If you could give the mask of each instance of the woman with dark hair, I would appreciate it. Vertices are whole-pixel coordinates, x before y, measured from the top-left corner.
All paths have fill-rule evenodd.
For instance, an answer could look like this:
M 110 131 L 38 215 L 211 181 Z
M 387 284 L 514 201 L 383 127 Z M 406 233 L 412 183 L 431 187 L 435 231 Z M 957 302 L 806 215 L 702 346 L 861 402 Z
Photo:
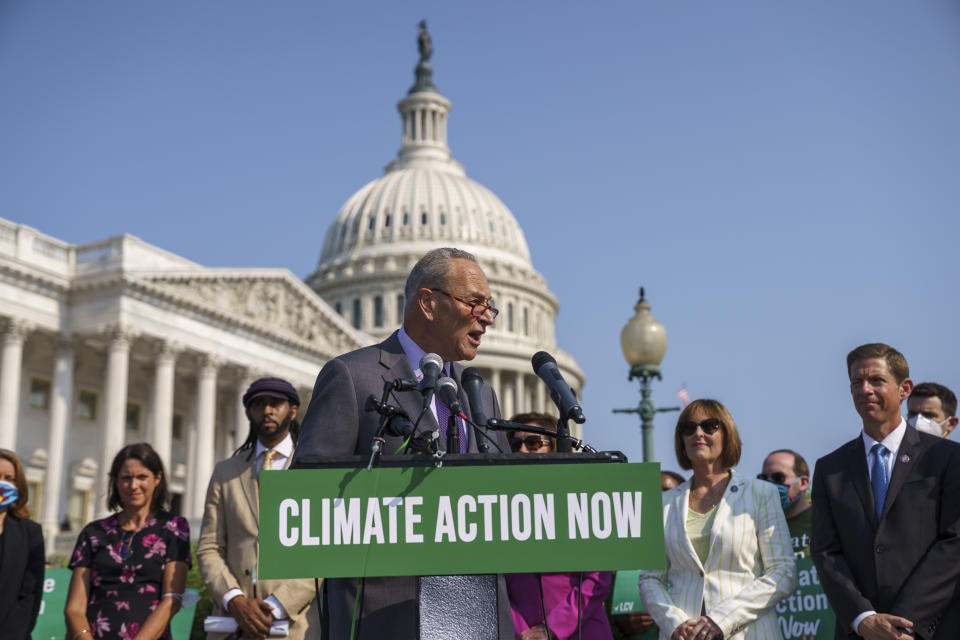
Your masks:
M 44 574 L 44 541 L 40 525 L 30 520 L 26 504 L 28 500 L 28 488 L 22 464 L 14 452 L 0 448 L 0 628 L 2 637 L 17 640 L 28 640 L 37 618 L 42 598 L 42 589 Z
M 521 573 L 505 575 L 516 637 L 521 640 L 575 639 L 592 640 L 612 640 L 613 636 L 603 602 L 610 591 L 612 577 L 611 572 L 584 571 L 578 572 Z M 554 438 L 517 430 L 510 438 L 512 447 L 517 453 L 538 454 L 551 453 L 554 449 Z M 524 413 L 513 416 L 511 422 L 554 429 L 557 422 L 556 417 L 541 413 Z
M 796 570 L 789 533 L 776 487 L 769 483 L 737 474 L 732 467 L 739 462 L 742 444 L 735 424 L 727 409 L 717 400 L 700 399 L 690 403 L 679 416 L 674 436 L 676 456 L 682 469 L 693 470 L 693 477 L 663 495 L 666 570 L 640 572 L 640 598 L 658 626 L 661 640 L 781 640 L 774 606 L 793 591 L 796 581 Z
M 169 498 L 162 461 L 149 444 L 140 443 L 125 446 L 114 458 L 109 475 L 108 507 L 117 512 L 107 518 L 90 523 L 81 531 L 69 567 L 74 570 L 65 611 L 68 640 L 115 639 L 122 640 L 143 640 L 170 639 L 169 622 L 180 607 L 190 561 L 189 530 L 186 520 L 163 510 Z

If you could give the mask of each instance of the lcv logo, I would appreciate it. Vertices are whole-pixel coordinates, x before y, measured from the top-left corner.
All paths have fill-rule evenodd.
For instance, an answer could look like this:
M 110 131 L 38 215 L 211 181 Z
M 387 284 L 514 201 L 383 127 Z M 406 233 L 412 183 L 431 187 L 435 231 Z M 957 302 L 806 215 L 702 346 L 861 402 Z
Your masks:
M 559 532 L 569 540 L 641 538 L 642 492 L 546 493 L 439 495 L 433 504 L 425 504 L 424 496 L 349 498 L 320 498 L 284 499 L 279 503 L 278 538 L 283 547 L 359 545 L 433 542 L 513 541 L 540 540 L 556 540 L 558 536 L 558 500 L 566 501 L 566 520 L 559 523 Z M 432 532 L 424 531 L 423 510 L 436 512 L 435 526 Z

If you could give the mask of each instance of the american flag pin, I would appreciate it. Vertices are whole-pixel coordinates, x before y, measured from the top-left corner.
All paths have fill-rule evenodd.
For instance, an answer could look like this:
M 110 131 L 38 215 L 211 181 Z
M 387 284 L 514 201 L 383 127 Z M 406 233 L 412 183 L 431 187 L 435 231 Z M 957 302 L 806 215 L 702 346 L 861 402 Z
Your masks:
M 910 460 L 910 456 L 907 454 L 902 454 L 900 457 L 900 462 L 904 464 L 908 463 Z

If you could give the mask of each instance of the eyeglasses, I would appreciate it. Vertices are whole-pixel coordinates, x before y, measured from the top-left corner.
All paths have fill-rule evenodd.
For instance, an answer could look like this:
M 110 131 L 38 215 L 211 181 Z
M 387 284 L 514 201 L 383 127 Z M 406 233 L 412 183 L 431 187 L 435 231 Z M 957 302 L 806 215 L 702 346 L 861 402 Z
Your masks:
M 775 472 L 769 475 L 763 473 L 757 474 L 758 479 L 773 483 L 782 485 L 786 484 L 786 475 L 782 472 Z
M 136 531 L 124 531 L 121 535 L 121 544 L 119 552 L 121 558 L 125 560 L 129 558 L 132 554 L 132 541 Z
M 511 447 L 514 452 L 518 452 L 524 444 L 528 450 L 535 451 L 543 447 L 552 448 L 548 438 L 538 435 L 532 435 L 521 438 L 519 437 L 511 437 L 510 440 Z
M 495 319 L 499 313 L 499 309 L 493 306 L 493 300 L 488 300 L 487 303 L 474 302 L 470 302 L 464 299 L 437 288 L 431 288 L 430 290 L 442 293 L 447 296 L 470 307 L 471 312 L 471 316 L 479 318 L 483 316 L 488 311 L 490 312 L 492 319 Z
M 720 418 L 709 418 L 700 422 L 688 421 L 682 421 L 678 423 L 677 427 L 680 433 L 684 437 L 688 437 L 694 435 L 698 427 L 707 435 L 712 435 L 718 431 L 722 425 Z

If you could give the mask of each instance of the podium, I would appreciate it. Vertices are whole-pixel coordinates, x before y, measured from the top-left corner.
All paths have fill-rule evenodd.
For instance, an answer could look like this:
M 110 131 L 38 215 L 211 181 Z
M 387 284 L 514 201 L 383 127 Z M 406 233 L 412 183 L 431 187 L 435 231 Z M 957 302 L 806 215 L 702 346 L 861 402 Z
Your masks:
M 330 637 L 438 639 L 456 637 L 483 640 L 514 637 L 502 573 L 663 568 L 663 534 L 658 463 L 628 464 L 620 451 L 591 454 L 535 454 L 385 455 L 376 467 L 367 471 L 368 456 L 300 457 L 296 469 L 261 473 L 261 540 L 260 575 L 266 578 L 325 577 L 321 614 Z

